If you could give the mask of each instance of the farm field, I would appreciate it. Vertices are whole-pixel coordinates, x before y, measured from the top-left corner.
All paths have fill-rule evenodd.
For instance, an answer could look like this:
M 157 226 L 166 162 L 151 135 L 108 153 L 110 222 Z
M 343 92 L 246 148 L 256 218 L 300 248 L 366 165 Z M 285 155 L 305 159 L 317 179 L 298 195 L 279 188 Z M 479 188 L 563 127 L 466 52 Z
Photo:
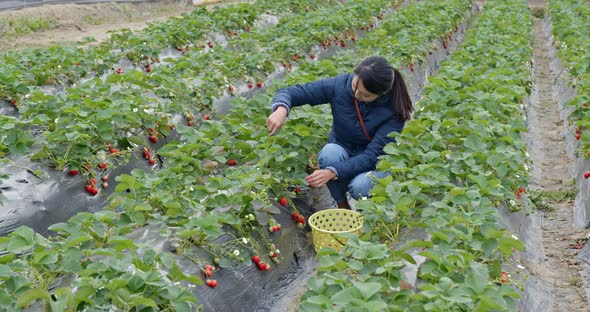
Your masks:
M 590 7 L 587 0 L 439 0 L 435 1 L 367 0 L 272 1 L 254 0 L 195 7 L 187 3 L 93 4 L 81 19 L 84 5 L 41 6 L 29 11 L 0 11 L 2 30 L 0 62 L 0 311 L 590 311 L 590 106 Z M 381 55 L 403 74 L 416 111 L 379 158 L 377 169 L 392 173 L 376 182 L 370 197 L 351 201 L 364 220 L 360 235 L 348 235 L 345 248 L 314 250 L 309 219 L 314 212 L 336 207 L 326 187 L 312 188 L 303 179 L 318 166 L 317 154 L 328 139 L 332 121 L 330 105 L 304 106 L 292 111 L 279 133 L 269 137 L 266 122 L 276 90 L 352 71 L 355 65 L 368 56 Z M 78 30 L 59 25 L 58 11 L 67 16 L 78 15 L 67 22 Z

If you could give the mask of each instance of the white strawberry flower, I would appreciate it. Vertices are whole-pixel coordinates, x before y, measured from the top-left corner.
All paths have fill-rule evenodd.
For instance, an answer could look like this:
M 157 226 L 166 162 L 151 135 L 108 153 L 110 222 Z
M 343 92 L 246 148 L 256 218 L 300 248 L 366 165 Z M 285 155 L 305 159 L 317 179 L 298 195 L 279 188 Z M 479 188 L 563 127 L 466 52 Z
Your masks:
M 525 269 L 525 267 L 519 264 L 519 265 L 516 266 L 520 269 Z
M 512 234 L 512 238 L 516 240 L 520 240 L 519 239 L 516 235 Z
M 247 238 L 243 237 L 242 240 L 243 244 L 248 244 L 248 242 Z
M 515 206 L 516 204 L 517 203 L 513 200 L 511 200 L 509 201 L 511 206 Z
M 233 251 L 233 253 L 235 256 L 239 256 L 240 254 L 239 249 L 238 251 L 237 249 Z
M 132 110 L 134 113 L 138 111 L 138 109 L 137 108 L 133 108 L 133 110 Z

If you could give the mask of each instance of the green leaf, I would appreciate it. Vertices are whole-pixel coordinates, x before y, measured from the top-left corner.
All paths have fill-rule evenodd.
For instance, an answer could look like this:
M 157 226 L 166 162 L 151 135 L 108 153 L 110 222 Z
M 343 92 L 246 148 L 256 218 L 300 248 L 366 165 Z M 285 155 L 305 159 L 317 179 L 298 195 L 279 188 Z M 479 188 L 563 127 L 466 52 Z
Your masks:
M 355 285 L 359 290 L 365 300 L 369 300 L 370 298 L 381 290 L 382 285 L 378 283 L 372 282 L 368 282 L 370 283 L 355 283 Z
M 467 275 L 465 279 L 465 284 L 474 290 L 477 295 L 483 292 L 488 281 L 488 271 L 487 267 L 480 263 L 472 262 L 470 270 Z
M 26 291 L 22 294 L 18 296 L 17 302 L 17 306 L 21 308 L 25 308 L 26 307 L 31 303 L 37 300 L 41 299 L 47 302 L 50 302 L 51 300 L 49 292 L 46 290 L 38 288 L 33 288 Z
M 322 295 L 316 295 L 318 296 L 313 296 L 306 299 L 306 301 L 311 303 L 327 307 L 327 306 L 331 305 L 331 302 L 329 297 Z
M 33 230 L 27 227 L 22 226 L 17 228 L 14 232 L 10 234 L 10 240 L 8 244 L 8 249 L 12 252 L 17 252 L 26 250 L 32 248 L 34 244 L 34 238 L 35 234 Z
M 342 290 L 337 293 L 331 297 L 331 300 L 333 304 L 342 305 L 346 305 L 350 303 L 351 301 L 356 300 L 361 300 L 363 299 L 362 294 L 361 294 L 359 289 L 355 287 L 350 287 Z

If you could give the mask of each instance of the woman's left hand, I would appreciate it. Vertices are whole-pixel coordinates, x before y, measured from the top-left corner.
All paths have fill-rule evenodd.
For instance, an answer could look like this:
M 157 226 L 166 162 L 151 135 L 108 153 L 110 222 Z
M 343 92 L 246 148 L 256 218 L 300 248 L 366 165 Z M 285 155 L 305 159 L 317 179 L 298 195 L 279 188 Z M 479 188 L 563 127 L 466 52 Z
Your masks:
M 311 187 L 318 188 L 322 186 L 328 182 L 336 177 L 336 174 L 330 170 L 326 169 L 321 169 L 315 171 L 311 174 L 306 177 L 305 178 L 305 179 Z

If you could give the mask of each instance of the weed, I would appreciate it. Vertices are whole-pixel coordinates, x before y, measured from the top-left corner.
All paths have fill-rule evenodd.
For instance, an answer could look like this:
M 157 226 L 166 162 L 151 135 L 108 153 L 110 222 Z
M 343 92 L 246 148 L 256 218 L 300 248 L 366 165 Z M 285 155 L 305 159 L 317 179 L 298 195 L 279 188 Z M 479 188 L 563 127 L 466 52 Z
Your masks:
M 105 23 L 106 21 L 107 20 L 103 17 L 94 15 L 87 15 L 82 18 L 82 22 L 83 22 L 90 25 L 100 25 Z
M 567 187 L 561 189 L 557 191 L 553 191 L 533 190 L 529 191 L 529 197 L 532 203 L 536 206 L 538 210 L 548 211 L 552 210 L 553 203 L 561 202 L 565 202 L 574 200 L 577 193 L 576 189 L 573 187 Z
M 0 28 L 5 35 L 17 36 L 26 34 L 50 29 L 56 25 L 57 25 L 57 19 L 38 16 L 27 16 L 25 17 L 9 18 L 5 20 L 0 20 Z

